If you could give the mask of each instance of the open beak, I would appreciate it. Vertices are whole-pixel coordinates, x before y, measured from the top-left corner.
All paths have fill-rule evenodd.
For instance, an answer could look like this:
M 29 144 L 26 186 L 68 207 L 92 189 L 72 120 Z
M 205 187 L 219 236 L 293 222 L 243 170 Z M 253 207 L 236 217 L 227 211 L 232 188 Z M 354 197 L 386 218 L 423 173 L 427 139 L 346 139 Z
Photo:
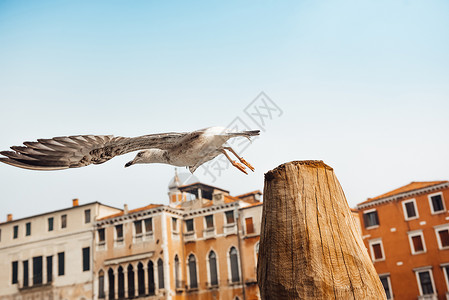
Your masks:
M 134 164 L 134 161 L 129 161 L 131 162 L 127 162 L 125 165 L 125 168 L 130 166 Z

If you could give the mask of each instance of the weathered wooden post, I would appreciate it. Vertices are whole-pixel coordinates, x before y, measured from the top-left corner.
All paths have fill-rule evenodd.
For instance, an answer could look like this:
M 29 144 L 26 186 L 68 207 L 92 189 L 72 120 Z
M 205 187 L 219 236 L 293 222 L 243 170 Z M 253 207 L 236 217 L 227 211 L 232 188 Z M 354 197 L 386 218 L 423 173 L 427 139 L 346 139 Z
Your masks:
M 343 191 L 332 169 L 321 161 L 295 161 L 281 165 L 265 174 L 264 201 L 257 276 L 262 299 L 386 299 L 382 285 L 367 252 L 352 216 Z

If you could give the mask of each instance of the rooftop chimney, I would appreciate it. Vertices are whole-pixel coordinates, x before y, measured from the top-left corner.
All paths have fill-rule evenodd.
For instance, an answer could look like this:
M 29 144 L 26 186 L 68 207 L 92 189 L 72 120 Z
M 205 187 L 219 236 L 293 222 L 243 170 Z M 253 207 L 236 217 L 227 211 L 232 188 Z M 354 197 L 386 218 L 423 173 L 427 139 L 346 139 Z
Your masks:
M 124 204 L 124 214 L 128 214 L 128 205 L 126 204 Z
M 76 199 L 73 199 L 72 202 L 72 206 L 74 207 L 79 206 L 79 201 L 76 197 Z
M 9 213 L 11 214 L 7 214 L 7 222 L 9 222 L 13 220 L 13 214 Z

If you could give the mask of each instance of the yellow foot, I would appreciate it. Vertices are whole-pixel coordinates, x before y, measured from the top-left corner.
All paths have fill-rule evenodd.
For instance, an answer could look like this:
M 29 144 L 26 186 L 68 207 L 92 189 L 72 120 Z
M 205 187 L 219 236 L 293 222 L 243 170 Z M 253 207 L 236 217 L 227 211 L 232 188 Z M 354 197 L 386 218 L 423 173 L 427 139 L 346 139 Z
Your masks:
M 235 161 L 232 161 L 232 165 L 244 173 L 248 175 L 248 174 L 245 169 L 245 168 L 246 167 L 241 164 Z
M 253 166 L 248 163 L 247 161 L 242 158 L 239 160 L 250 169 L 251 169 L 252 172 L 254 172 L 254 170 L 255 170 Z

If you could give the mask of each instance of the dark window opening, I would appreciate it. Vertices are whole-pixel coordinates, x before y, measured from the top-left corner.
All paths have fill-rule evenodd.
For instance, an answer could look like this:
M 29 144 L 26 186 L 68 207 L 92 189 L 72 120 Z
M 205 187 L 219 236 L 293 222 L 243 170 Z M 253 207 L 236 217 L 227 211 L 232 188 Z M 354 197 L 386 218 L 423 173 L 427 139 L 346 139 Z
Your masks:
M 33 257 L 33 285 L 38 285 L 42 284 L 42 275 L 43 261 L 42 256 L 38 256 L 40 257 Z
M 114 271 L 110 268 L 108 271 L 108 298 L 110 299 L 114 299 L 115 297 L 115 280 Z
M 198 288 L 197 276 L 196 263 L 195 255 L 191 254 L 188 259 L 189 271 L 189 275 L 190 279 L 189 286 L 191 289 Z
M 31 223 L 29 222 L 27 223 L 26 224 L 26 236 L 30 236 L 31 234 Z
M 365 228 L 371 227 L 374 226 L 379 225 L 379 223 L 377 211 L 371 211 L 373 212 L 366 213 L 365 212 L 363 216 Z
M 186 227 L 186 231 L 189 232 L 193 232 L 194 230 L 194 223 L 193 219 L 190 219 L 185 221 Z
M 424 251 L 424 247 L 422 239 L 423 238 L 419 235 L 415 236 L 413 236 L 412 239 L 414 250 L 414 252 L 417 252 Z
M 175 276 L 175 281 L 176 287 L 177 289 L 182 288 L 182 284 L 180 278 L 180 271 L 179 267 L 180 267 L 178 255 L 176 255 L 174 260 Z
M 430 272 L 429 271 L 425 271 L 423 272 L 419 272 L 419 276 L 422 292 L 423 295 L 434 294 L 433 288 L 431 280 Z
M 148 271 L 147 269 L 148 275 L 148 283 L 149 295 L 155 295 L 155 286 L 154 269 L 154 265 L 152 261 L 149 261 L 148 264 Z
M 213 215 L 207 215 L 209 216 L 205 216 L 206 222 L 206 228 L 209 229 L 214 228 Z
M 84 211 L 84 219 L 86 224 L 91 222 L 91 210 L 89 209 L 85 210 Z
M 59 254 L 58 252 L 58 274 L 59 276 L 63 276 L 65 273 L 65 256 L 64 252 L 60 252 Z
M 54 219 L 55 218 L 51 217 L 49 218 L 48 219 L 48 231 L 53 231 L 54 227 Z
M 158 275 L 158 285 L 159 289 L 164 289 L 164 276 L 163 263 L 162 259 L 159 259 L 157 263 Z
M 172 231 L 174 232 L 178 232 L 177 223 L 177 218 L 173 218 L 172 216 Z
M 120 266 L 118 269 L 118 298 L 120 299 L 125 297 L 125 290 L 124 277 L 123 268 Z
M 234 211 L 228 211 L 226 212 L 225 212 L 227 224 L 231 224 L 235 223 L 234 215 Z
M 216 256 L 215 252 L 211 251 L 209 255 L 209 264 L 210 276 L 211 276 L 210 280 L 210 284 L 213 286 L 218 285 L 218 280 L 217 265 Z
M 12 284 L 17 284 L 18 282 L 18 261 L 13 261 L 12 264 Z
M 127 268 L 127 272 L 128 288 L 128 298 L 134 298 L 135 294 L 134 270 L 132 265 L 130 263 Z
M 105 242 L 105 229 L 103 228 L 101 228 L 97 230 L 98 234 L 98 240 L 100 243 Z
M 121 223 L 120 225 L 116 225 L 115 228 L 116 228 L 116 232 L 117 240 L 122 240 L 123 238 L 123 226 Z
M 253 218 L 251 217 L 247 218 L 245 218 L 246 229 L 246 233 L 249 234 L 250 234 L 254 233 Z
M 28 287 L 29 285 L 29 277 L 28 270 L 29 272 L 28 265 L 28 261 L 23 261 L 23 285 L 24 287 Z
M 139 221 L 135 221 L 134 223 L 135 231 L 136 235 L 138 235 L 142 234 L 142 222 L 140 219 Z
M 412 218 L 417 216 L 415 208 L 414 202 L 408 202 L 406 203 L 405 204 L 406 211 L 407 215 L 407 218 Z
M 61 218 L 61 228 L 66 228 L 67 226 L 67 215 L 62 215 Z
M 48 256 L 46 257 L 47 271 L 47 281 L 48 283 L 52 282 L 53 278 L 53 256 Z
M 145 226 L 145 231 L 148 233 L 153 231 L 152 220 L 152 218 L 148 218 L 144 220 Z
M 442 230 L 438 231 L 438 232 L 440 239 L 442 248 L 443 247 L 449 247 L 449 230 L 445 229 L 447 230 Z
M 98 285 L 99 294 L 99 298 L 105 298 L 104 281 L 104 272 L 102 271 L 100 271 L 99 274 L 98 282 L 99 286 Z
M 439 212 L 444 210 L 444 207 L 442 197 L 441 195 L 434 195 L 436 196 L 431 196 L 431 200 L 434 212 Z
M 385 291 L 386 297 L 387 299 L 391 299 L 391 293 L 388 281 L 388 276 L 384 276 L 380 277 L 381 282 Z
M 381 246 L 381 244 L 379 243 L 375 244 L 372 244 L 373 251 L 374 255 L 374 259 L 377 260 L 382 259 L 383 257 Z
M 144 272 L 143 265 L 142 263 L 139 263 L 137 268 L 138 276 L 138 295 L 141 296 L 145 295 L 145 276 Z
M 90 270 L 90 247 L 87 247 L 82 249 L 83 265 L 83 271 L 87 271 Z
M 13 238 L 16 239 L 18 238 L 18 233 L 19 229 L 18 225 L 15 225 L 13 228 Z
M 237 251 L 235 247 L 232 247 L 230 251 L 230 255 L 231 275 L 231 280 L 233 283 L 238 282 L 240 281 L 239 274 L 239 268 Z

